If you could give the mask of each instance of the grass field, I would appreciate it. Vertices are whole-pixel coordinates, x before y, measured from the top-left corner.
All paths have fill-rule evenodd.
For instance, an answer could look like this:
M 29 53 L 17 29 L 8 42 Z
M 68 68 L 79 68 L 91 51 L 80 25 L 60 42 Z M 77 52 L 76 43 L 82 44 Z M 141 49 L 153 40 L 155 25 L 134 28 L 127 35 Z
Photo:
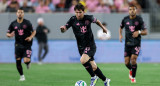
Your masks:
M 42 65 L 32 64 L 30 69 L 28 71 L 23 63 L 24 74 L 26 78 L 26 81 L 22 82 L 20 82 L 18 81 L 19 77 L 19 75 L 16 69 L 16 68 L 15 64 L 0 64 L 0 86 L 74 86 L 75 82 L 79 80 L 83 80 L 86 81 L 87 85 L 89 86 L 90 81 L 90 77 L 89 75 L 83 67 L 82 65 L 77 63 L 78 64 L 44 64 Z M 125 64 L 98 64 L 104 74 L 111 79 L 111 86 L 160 86 L 160 64 L 156 64 L 152 63 L 153 64 L 146 63 L 140 64 L 138 64 L 138 68 L 137 75 L 136 80 L 137 78 L 137 83 L 135 84 L 131 84 L 129 79 L 128 78 L 128 74 L 129 72 L 124 65 Z M 97 86 L 103 86 L 103 82 L 99 79 L 99 80 L 96 85 Z

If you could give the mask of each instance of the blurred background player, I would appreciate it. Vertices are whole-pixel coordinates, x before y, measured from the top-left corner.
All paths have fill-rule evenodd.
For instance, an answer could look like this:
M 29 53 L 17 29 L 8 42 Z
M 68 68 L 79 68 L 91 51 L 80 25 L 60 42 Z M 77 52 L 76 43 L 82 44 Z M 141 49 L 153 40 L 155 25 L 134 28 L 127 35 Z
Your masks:
M 108 29 L 107 32 L 108 33 L 103 33 L 103 31 L 104 30 L 100 29 L 97 31 L 97 35 L 98 39 L 103 40 L 109 40 L 111 37 L 111 33 Z M 104 22 L 103 21 L 102 25 L 107 28 L 107 24 Z
M 142 17 L 141 17 L 137 15 L 136 14 L 137 10 L 136 6 L 131 4 L 129 7 L 129 16 L 124 17 L 124 18 L 121 23 L 119 31 L 119 38 L 120 42 L 122 42 L 122 38 L 123 38 L 122 34 L 122 30 L 125 26 L 125 50 L 124 54 L 125 58 L 125 63 L 126 67 L 130 70 L 129 75 L 130 80 L 131 78 L 131 83 L 136 83 L 136 79 L 135 79 L 137 67 L 137 63 L 136 61 L 139 54 L 139 53 L 141 46 L 141 35 L 146 35 L 147 33 L 147 31 L 144 24 Z
M 96 83 L 98 79 L 98 77 L 104 81 L 104 85 L 107 86 L 109 86 L 110 80 L 111 79 L 106 78 L 101 71 L 97 66 L 94 60 L 94 55 L 96 51 L 96 47 L 92 31 L 91 27 L 91 23 L 95 23 L 100 27 L 102 28 L 104 33 L 107 33 L 107 31 L 106 27 L 103 26 L 100 21 L 95 18 L 91 15 L 84 15 L 85 11 L 84 13 L 85 8 L 82 4 L 78 3 L 75 7 L 74 9 L 75 11 L 75 15 L 77 16 L 72 16 L 69 20 L 65 26 L 61 26 L 61 28 L 60 26 L 61 32 L 65 32 L 67 30 L 72 26 L 72 28 L 76 38 L 79 51 L 79 52 L 81 56 L 80 60 L 83 65 L 86 69 L 90 75 L 91 77 L 91 81 L 90 86 L 95 86 Z
M 23 57 L 24 62 L 27 66 L 27 69 L 29 69 L 32 50 L 31 51 L 32 42 L 32 38 L 35 36 L 36 32 L 35 30 L 34 32 L 32 25 L 29 20 L 27 20 L 23 18 L 24 14 L 24 11 L 22 9 L 18 9 L 17 12 L 17 19 L 13 21 L 10 25 L 8 29 L 8 31 L 6 35 L 8 36 L 6 37 L 13 37 L 15 34 L 15 51 L 16 63 L 17 69 L 20 75 L 20 77 L 19 81 L 24 81 L 25 79 L 25 77 L 23 73 L 23 69 L 21 64 L 21 60 Z
M 38 61 L 38 64 L 42 64 L 42 60 L 44 59 L 48 52 L 48 42 L 47 44 L 48 40 L 47 35 L 50 31 L 44 24 L 44 22 L 43 18 L 38 18 L 37 21 L 38 25 L 36 29 L 36 36 L 39 46 L 38 59 L 39 63 Z M 44 52 L 42 55 L 42 51 L 44 50 Z

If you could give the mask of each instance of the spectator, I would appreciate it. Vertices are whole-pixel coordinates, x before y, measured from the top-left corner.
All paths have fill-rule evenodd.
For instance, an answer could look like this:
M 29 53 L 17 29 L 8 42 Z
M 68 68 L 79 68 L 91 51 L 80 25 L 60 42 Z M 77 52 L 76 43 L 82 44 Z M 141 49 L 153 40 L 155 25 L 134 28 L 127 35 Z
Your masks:
M 19 6 L 19 4 L 17 0 L 11 0 L 10 4 L 9 5 L 8 7 L 7 5 L 6 12 L 16 12 L 18 10 Z
M 123 0 L 115 0 L 114 3 L 115 6 L 117 11 L 119 11 L 120 8 L 123 3 Z
M 87 0 L 86 3 L 87 7 L 89 12 L 94 12 L 96 8 L 99 3 L 98 0 Z
M 50 32 L 48 28 L 44 25 L 44 21 L 43 18 L 38 18 L 37 21 L 38 25 L 36 31 L 36 37 L 38 41 L 39 46 L 39 50 L 38 55 L 39 64 L 42 64 L 42 61 L 45 57 L 48 52 L 48 47 L 47 40 L 48 42 L 47 35 L 49 32 Z M 43 48 L 44 50 L 44 54 L 42 54 Z
M 87 12 L 87 9 L 86 0 L 80 0 L 79 3 L 81 3 L 85 8 L 85 12 Z
M 60 0 L 60 4 L 59 2 L 56 6 L 56 11 L 58 12 L 65 11 L 65 4 L 66 0 Z
M 41 0 L 39 5 L 40 6 L 36 7 L 36 13 L 46 13 L 51 12 L 48 6 L 45 5 L 43 0 Z
M 60 0 L 52 0 L 52 1 L 55 6 L 60 3 Z
M 70 14 L 71 13 L 75 13 L 74 10 L 75 5 L 77 5 L 77 0 L 72 0 L 72 5 L 69 9 Z
M 104 2 L 102 1 L 101 1 L 99 6 L 96 8 L 95 12 L 100 13 L 110 13 L 110 8 L 106 6 Z
M 128 0 L 124 0 L 124 1 L 119 10 L 119 12 L 128 13 L 128 6 L 129 8 Z
M 52 0 L 45 0 L 46 7 L 47 5 L 51 11 L 54 12 L 56 10 L 55 7 L 55 6 L 52 2 Z
M 34 12 L 34 11 L 33 7 L 27 5 L 28 0 L 24 0 L 23 2 L 23 6 L 20 8 L 24 10 L 24 12 L 30 12 L 30 13 Z
M 2 0 L 0 3 L 0 13 L 2 12 L 6 12 L 5 11 L 7 7 L 7 1 L 6 0 Z

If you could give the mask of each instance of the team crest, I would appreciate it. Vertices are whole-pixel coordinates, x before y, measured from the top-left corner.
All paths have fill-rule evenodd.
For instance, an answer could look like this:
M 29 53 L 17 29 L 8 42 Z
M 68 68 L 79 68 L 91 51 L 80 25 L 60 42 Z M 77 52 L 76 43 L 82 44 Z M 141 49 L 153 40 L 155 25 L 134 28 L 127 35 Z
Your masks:
M 27 27 L 27 25 L 23 25 L 23 28 L 26 29 Z
M 87 25 L 91 22 L 88 20 L 87 20 L 85 21 L 85 25 Z
M 135 23 L 136 26 L 140 24 L 139 23 L 137 20 Z

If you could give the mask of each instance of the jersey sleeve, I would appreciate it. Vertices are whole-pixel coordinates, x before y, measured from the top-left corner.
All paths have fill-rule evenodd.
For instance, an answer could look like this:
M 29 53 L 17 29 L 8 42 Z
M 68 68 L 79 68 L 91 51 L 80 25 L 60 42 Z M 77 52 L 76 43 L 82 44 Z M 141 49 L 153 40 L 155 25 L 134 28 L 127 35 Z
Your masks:
M 96 18 L 92 15 L 91 15 L 88 17 L 90 22 L 92 23 L 96 23 L 97 22 L 97 18 Z
M 72 26 L 73 18 L 72 16 L 67 22 L 65 26 L 66 26 L 67 30 L 68 29 Z
M 124 18 L 121 22 L 120 27 L 122 30 L 124 27 Z
M 141 30 L 145 30 L 146 28 L 145 24 L 142 18 L 140 18 L 140 28 Z
M 14 31 L 14 27 L 12 26 L 12 22 L 9 26 L 7 33 L 10 33 Z
M 30 21 L 28 21 L 28 28 L 32 33 L 33 31 L 34 30 L 32 25 Z

